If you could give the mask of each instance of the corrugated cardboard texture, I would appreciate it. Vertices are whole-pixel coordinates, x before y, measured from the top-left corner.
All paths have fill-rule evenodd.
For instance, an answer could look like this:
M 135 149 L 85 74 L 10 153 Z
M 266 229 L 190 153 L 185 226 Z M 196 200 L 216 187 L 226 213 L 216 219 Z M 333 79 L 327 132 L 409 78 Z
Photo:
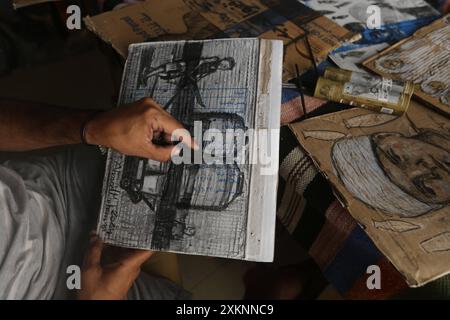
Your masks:
M 362 109 L 352 109 L 303 121 L 290 126 L 301 144 L 334 188 L 336 196 L 367 233 L 377 246 L 404 276 L 410 286 L 420 286 L 450 272 L 450 120 L 413 101 L 407 115 L 397 118 L 395 116 L 375 113 Z
M 391 78 L 412 81 L 415 83 L 415 96 L 424 102 L 436 108 L 443 113 L 450 115 L 450 15 L 448 15 L 417 31 L 414 35 L 399 42 L 378 54 L 370 58 L 363 63 L 364 66 L 381 75 Z
M 133 43 L 153 41 L 203 39 L 247 37 L 258 37 L 266 39 L 279 39 L 284 41 L 285 58 L 283 79 L 287 80 L 295 76 L 295 62 L 299 65 L 302 72 L 312 67 L 311 57 L 304 39 L 305 30 L 309 32 L 309 40 L 317 61 L 324 60 L 330 51 L 346 41 L 355 40 L 357 36 L 295 0 L 282 1 L 278 0 L 255 0 L 239 1 L 223 0 L 214 2 L 198 0 L 168 0 L 163 1 L 151 0 L 142 3 L 92 17 L 86 17 L 85 21 L 88 28 L 109 44 L 121 55 L 126 58 L 128 46 Z

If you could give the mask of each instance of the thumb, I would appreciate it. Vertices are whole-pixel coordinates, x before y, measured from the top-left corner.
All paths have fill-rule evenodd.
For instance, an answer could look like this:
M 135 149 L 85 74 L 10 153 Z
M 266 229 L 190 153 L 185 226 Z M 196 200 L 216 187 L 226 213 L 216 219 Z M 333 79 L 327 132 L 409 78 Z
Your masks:
M 84 262 L 84 266 L 86 267 L 95 266 L 99 266 L 100 264 L 101 257 L 104 244 L 103 244 L 102 240 L 95 235 L 91 239 L 91 241 L 87 252 L 85 256 Z
M 123 266 L 127 268 L 135 269 L 139 269 L 143 263 L 145 263 L 154 253 L 153 251 L 145 250 L 134 249 L 134 250 L 130 249 L 129 254 L 121 261 Z

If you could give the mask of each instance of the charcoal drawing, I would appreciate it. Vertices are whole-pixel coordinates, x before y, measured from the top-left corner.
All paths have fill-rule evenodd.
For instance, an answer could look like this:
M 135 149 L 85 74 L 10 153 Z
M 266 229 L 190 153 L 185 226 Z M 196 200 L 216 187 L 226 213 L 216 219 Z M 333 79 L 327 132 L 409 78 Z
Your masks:
M 331 115 L 319 116 L 290 126 L 305 149 L 331 184 L 339 201 L 384 254 L 405 277 L 409 285 L 420 285 L 448 272 L 448 255 L 450 251 L 449 223 L 450 197 L 450 134 L 448 118 L 412 101 L 407 115 L 397 117 L 371 112 L 357 108 L 346 110 Z M 436 268 L 430 273 L 420 273 L 431 268 Z
M 216 56 L 214 57 L 201 57 L 199 63 L 191 70 L 187 69 L 187 66 L 197 62 L 191 61 L 185 61 L 181 60 L 168 62 L 152 68 L 144 67 L 141 73 L 141 86 L 146 86 L 150 77 L 154 77 L 172 83 L 177 83 L 177 89 L 172 97 L 165 105 L 166 110 L 171 105 L 179 94 L 184 90 L 190 90 L 196 100 L 201 106 L 206 108 L 205 104 L 204 104 L 197 84 L 199 80 L 212 74 L 219 71 L 223 71 L 232 70 L 235 64 L 234 58 L 230 57 L 220 58 Z
M 332 161 L 338 177 L 349 191 L 358 199 L 376 210 L 380 210 L 385 213 L 405 218 L 416 217 L 438 210 L 450 204 L 450 160 L 449 135 L 441 132 L 427 130 L 412 136 L 407 136 L 397 133 L 382 132 L 368 136 L 362 136 L 347 138 L 336 141 L 332 149 Z
M 448 82 L 450 71 L 449 37 L 450 29 L 450 16 L 446 15 L 427 26 L 417 31 L 414 35 L 399 42 L 378 54 L 366 60 L 363 64 L 371 70 L 381 75 L 398 80 L 410 81 L 415 84 L 415 95 L 440 112 L 447 114 L 450 109 L 450 103 L 449 98 L 450 87 Z
M 173 162 L 161 163 L 148 159 L 123 156 L 111 151 L 109 161 L 111 168 L 106 188 L 108 196 L 104 202 L 99 229 L 105 241 L 121 246 L 239 258 L 244 258 L 247 232 L 247 221 L 251 165 L 238 162 L 222 164 L 177 164 Z M 210 128 L 224 133 L 228 130 L 244 130 L 254 127 L 254 110 L 249 107 L 255 103 L 258 65 L 259 61 L 259 39 L 236 41 L 227 40 L 212 42 L 191 41 L 136 45 L 131 48 L 121 94 L 121 102 L 133 101 L 146 96 L 151 96 L 195 135 L 194 123 L 200 121 L 203 133 Z M 238 145 L 230 146 L 224 143 L 220 156 L 226 157 L 228 153 L 236 154 Z M 204 150 L 211 142 L 199 141 Z

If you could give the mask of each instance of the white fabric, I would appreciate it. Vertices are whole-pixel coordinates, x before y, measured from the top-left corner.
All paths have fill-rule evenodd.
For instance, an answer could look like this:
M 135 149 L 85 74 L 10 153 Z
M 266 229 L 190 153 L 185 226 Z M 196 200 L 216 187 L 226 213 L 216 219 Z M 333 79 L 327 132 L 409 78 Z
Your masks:
M 25 157 L 21 156 L 13 160 L 1 161 L 0 170 L 0 299 L 60 299 L 73 297 L 66 287 L 67 267 L 72 264 L 81 265 L 83 255 L 88 243 L 89 232 L 94 229 L 97 217 L 104 166 L 104 160 L 96 148 L 77 146 Z M 140 279 L 130 292 L 129 298 L 152 299 L 163 299 L 188 298 L 187 292 L 167 280 L 146 276 Z

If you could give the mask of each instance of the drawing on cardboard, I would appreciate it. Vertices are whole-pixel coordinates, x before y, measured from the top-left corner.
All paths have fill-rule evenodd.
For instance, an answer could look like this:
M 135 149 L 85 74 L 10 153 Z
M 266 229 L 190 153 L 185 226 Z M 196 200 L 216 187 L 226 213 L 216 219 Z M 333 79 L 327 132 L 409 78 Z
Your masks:
M 178 85 L 173 97 L 163 106 L 166 110 L 183 91 L 190 91 L 194 96 L 198 104 L 205 108 L 207 107 L 203 102 L 198 85 L 198 81 L 208 76 L 217 72 L 232 70 L 234 68 L 235 62 L 232 57 L 228 57 L 220 58 L 216 56 L 212 57 L 200 57 L 198 61 L 185 61 L 181 60 L 171 61 L 155 67 L 143 66 L 140 76 L 141 82 L 141 87 L 147 87 L 151 77 L 155 77 L 160 80 L 163 80 L 169 83 Z M 195 67 L 190 69 L 187 68 L 188 65 L 195 65 Z M 155 81 L 154 84 L 154 88 L 159 83 Z
M 441 252 L 450 251 L 450 232 L 446 232 L 436 235 L 431 238 L 426 240 L 421 243 L 422 248 L 429 253 Z
M 331 131 L 317 130 L 307 130 L 309 131 L 304 131 L 303 134 L 305 138 L 311 138 L 328 141 L 332 141 L 337 139 L 340 138 L 345 137 L 345 134 L 338 132 Z
M 450 272 L 450 267 L 442 255 L 448 253 L 450 225 L 450 119 L 412 101 L 407 115 L 400 117 L 386 116 L 358 108 L 350 109 L 333 114 L 316 117 L 290 126 L 305 150 L 330 182 L 336 192 L 336 196 L 384 254 L 405 277 L 410 286 L 422 285 Z
M 125 69 L 119 104 L 121 105 L 147 97 L 151 97 L 179 121 L 193 135 L 200 149 L 187 155 L 190 161 L 182 163 L 171 161 L 163 163 L 143 158 L 125 156 L 111 150 L 108 155 L 104 186 L 104 195 L 98 227 L 99 234 L 106 243 L 127 247 L 263 261 L 271 260 L 273 255 L 273 243 L 269 235 L 267 244 L 261 245 L 262 232 L 273 229 L 275 222 L 262 226 L 263 217 L 270 223 L 269 215 L 275 218 L 275 199 L 276 182 L 268 178 L 260 178 L 254 174 L 255 166 L 248 161 L 253 152 L 245 135 L 248 129 L 269 128 L 268 121 L 279 126 L 279 112 L 268 105 L 279 105 L 279 99 L 264 104 L 264 110 L 260 111 L 258 103 L 263 96 L 258 94 L 260 88 L 271 87 L 278 71 L 277 89 L 281 97 L 282 42 L 254 39 L 159 42 L 132 45 Z M 250 190 L 272 201 L 265 207 L 272 208 L 265 212 L 258 211 L 254 218 L 249 208 L 255 205 Z M 211 131 L 221 135 L 221 141 L 211 136 Z M 271 63 L 276 63 L 278 68 L 273 72 Z M 208 155 L 213 162 L 205 162 Z M 253 239 L 248 230 L 253 230 Z M 270 57 L 262 61 L 261 56 Z M 258 197 L 259 204 L 265 202 Z M 270 190 L 271 196 L 264 193 Z M 156 140 L 161 143 L 169 142 Z
M 154 213 L 145 224 L 154 226 L 152 232 L 141 230 L 143 239 L 138 240 L 140 246 L 148 246 L 155 250 L 172 250 L 176 242 L 187 243 L 198 234 L 196 224 L 192 219 L 196 212 L 203 211 L 212 217 L 216 215 L 219 220 L 227 218 L 226 210 L 235 211 L 236 219 L 233 223 L 240 224 L 238 230 L 245 231 L 246 199 L 248 184 L 247 167 L 236 163 L 219 165 L 162 163 L 143 158 L 125 157 L 119 185 L 133 205 L 143 205 Z M 232 55 L 223 56 L 213 55 L 220 49 L 214 50 L 211 44 L 205 48 L 202 42 L 187 42 L 183 44 L 163 44 L 156 48 L 151 46 L 139 48 L 139 57 L 134 64 L 138 65 L 136 93 L 154 97 L 194 135 L 194 122 L 201 121 L 203 134 L 209 129 L 218 130 L 224 134 L 229 130 L 245 130 L 248 125 L 252 125 L 250 111 L 243 108 L 252 98 L 246 83 L 229 89 L 224 86 L 223 81 L 226 77 L 223 73 L 234 69 L 236 61 Z M 224 141 L 223 147 L 212 152 L 221 153 L 214 155 L 225 157 L 229 152 L 236 153 L 239 145 L 227 146 Z M 257 61 L 246 61 L 248 68 L 255 68 Z M 246 237 L 242 234 L 236 243 L 242 246 Z M 207 149 L 208 142 L 204 141 L 202 150 Z M 206 93 L 208 102 L 202 97 L 202 93 Z M 237 61 L 244 62 L 244 58 L 239 57 Z M 251 47 L 249 54 L 258 47 Z M 213 101 L 211 91 L 216 94 Z M 245 68 L 243 63 L 240 68 Z
M 398 117 L 394 115 L 385 114 L 381 113 L 374 113 L 372 114 L 363 115 L 352 117 L 354 118 L 345 119 L 344 122 L 346 126 L 348 129 L 353 128 L 365 128 L 372 127 L 387 123 L 396 119 Z
M 332 160 L 337 175 L 345 186 L 355 197 L 369 206 L 386 213 L 400 217 L 416 217 L 442 208 L 450 203 L 450 149 L 447 141 L 450 141 L 450 135 L 438 132 L 424 131 L 414 136 L 408 137 L 398 133 L 379 133 L 368 136 L 351 137 L 336 141 L 332 149 Z
M 450 103 L 449 99 L 450 89 L 449 79 L 450 75 L 450 15 L 448 15 L 419 30 L 412 36 L 400 42 L 365 61 L 364 65 L 370 69 L 384 76 L 407 81 L 412 81 L 415 85 L 415 95 L 435 107 L 446 113 L 450 113 Z
M 401 220 L 396 220 L 390 219 L 392 220 L 377 221 L 373 221 L 374 227 L 381 230 L 386 230 L 388 231 L 402 233 L 422 228 L 420 227 L 422 226 L 413 223 Z

